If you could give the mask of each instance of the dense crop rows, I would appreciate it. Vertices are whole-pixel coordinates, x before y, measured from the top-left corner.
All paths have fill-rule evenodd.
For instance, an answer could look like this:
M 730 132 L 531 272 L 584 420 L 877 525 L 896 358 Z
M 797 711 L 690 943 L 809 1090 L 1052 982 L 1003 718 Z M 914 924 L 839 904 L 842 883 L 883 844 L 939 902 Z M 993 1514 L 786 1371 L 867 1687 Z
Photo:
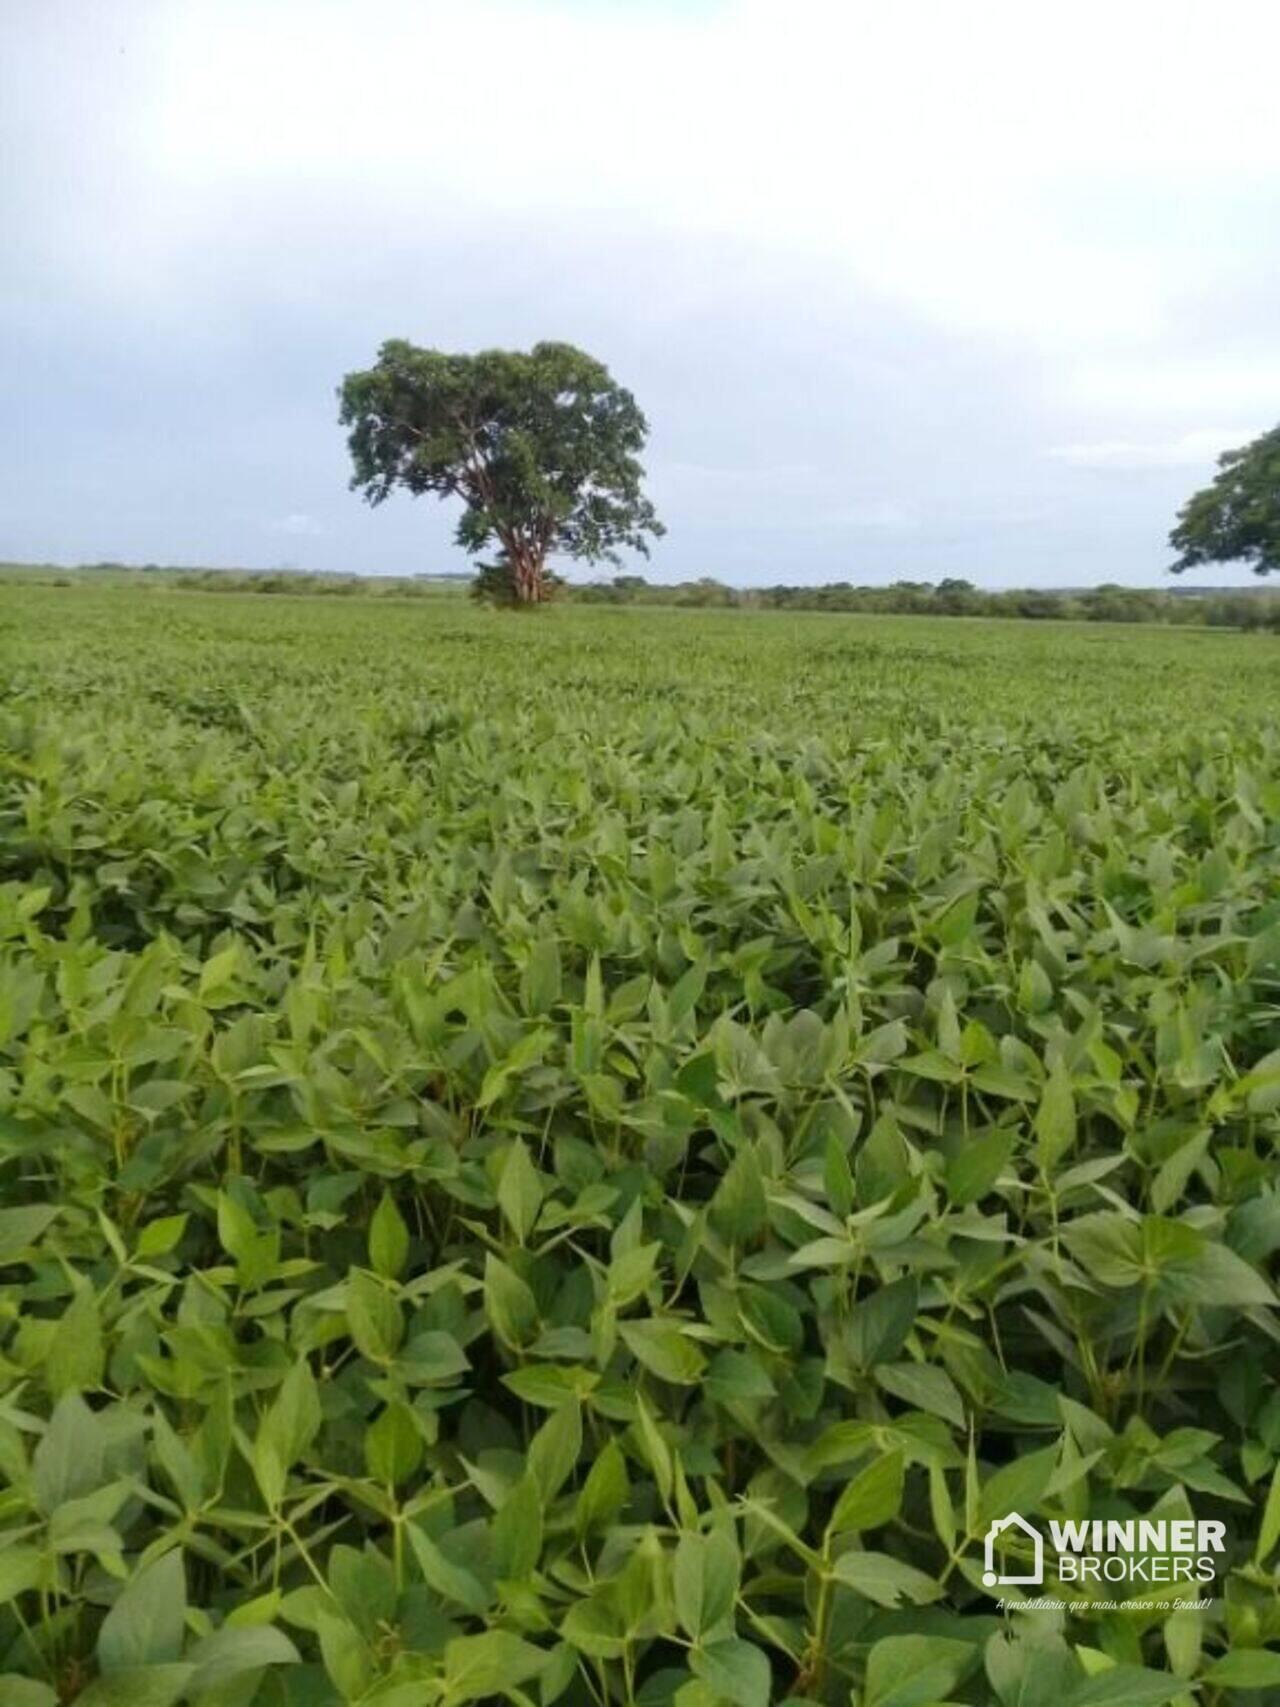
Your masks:
M 564 610 L 528 619 L 438 607 L 10 586 L 0 606 L 0 1699 L 6 1707 L 283 1707 L 511 1700 L 753 1707 L 789 1698 L 877 1707 L 1252 1703 L 1280 1699 L 1280 1347 L 1271 1272 L 1280 1243 L 1280 662 L 1266 637 L 864 619 Z M 1206 1609 L 1087 1610 L 1099 1589 L 1045 1582 L 1069 1610 L 1002 1611 L 982 1581 L 982 1533 L 1009 1510 L 1034 1518 L 1157 1516 L 1222 1520 L 1228 1544 Z

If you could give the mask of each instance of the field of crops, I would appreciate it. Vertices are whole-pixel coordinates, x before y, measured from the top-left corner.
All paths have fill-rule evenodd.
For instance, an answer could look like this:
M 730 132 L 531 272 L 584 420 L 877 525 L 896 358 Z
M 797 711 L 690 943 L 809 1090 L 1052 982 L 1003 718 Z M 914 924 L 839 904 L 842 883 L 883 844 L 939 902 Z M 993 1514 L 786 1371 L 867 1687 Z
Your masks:
M 414 1707 L 481 1702 L 759 1707 L 786 1700 L 871 1707 L 1247 1707 L 1280 1700 L 1280 1327 L 1272 1274 L 1280 1244 L 1280 647 L 1274 637 L 1062 625 L 570 608 L 517 617 L 441 602 L 292 599 L 14 582 L 0 585 L 0 1691 L 1 1707 Z M 984 1532 L 1012 1511 L 1033 1522 L 1194 1518 L 1224 1525 L 1210 1582 L 984 1584 Z

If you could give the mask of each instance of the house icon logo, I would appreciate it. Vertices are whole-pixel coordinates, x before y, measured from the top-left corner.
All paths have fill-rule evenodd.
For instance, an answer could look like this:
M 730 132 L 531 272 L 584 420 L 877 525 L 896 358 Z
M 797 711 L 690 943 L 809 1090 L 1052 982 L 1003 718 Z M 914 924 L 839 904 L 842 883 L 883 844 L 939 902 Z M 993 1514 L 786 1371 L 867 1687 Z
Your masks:
M 1044 1543 L 1042 1535 L 1036 1527 L 1015 1512 L 994 1521 L 986 1533 L 984 1544 L 984 1568 L 982 1580 L 985 1586 L 1008 1585 L 1041 1585 L 1043 1581 L 1043 1565 Z M 1032 1543 L 1032 1568 L 1029 1574 L 1016 1575 L 999 1573 L 996 1568 L 995 1548 L 1000 1536 L 1010 1529 L 1019 1531 Z

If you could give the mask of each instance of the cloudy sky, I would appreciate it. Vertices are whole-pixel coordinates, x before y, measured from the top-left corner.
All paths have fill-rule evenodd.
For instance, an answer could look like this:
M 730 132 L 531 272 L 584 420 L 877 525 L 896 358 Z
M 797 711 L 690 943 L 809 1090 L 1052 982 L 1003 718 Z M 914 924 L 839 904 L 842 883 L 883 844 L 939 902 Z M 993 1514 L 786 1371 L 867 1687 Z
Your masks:
M 604 358 L 650 416 L 649 486 L 669 529 L 649 573 L 754 582 L 966 577 L 987 585 L 1160 581 L 1172 515 L 1220 453 L 1280 419 L 1280 134 L 1274 97 L 1280 18 L 1273 0 L 1078 0 L 1066 7 L 1013 0 L 15 0 L 0 0 L 0 364 L 0 558 L 102 559 L 403 572 L 462 568 L 446 509 L 407 497 L 370 511 L 350 491 L 333 390 L 390 335 L 456 350 L 567 339 Z

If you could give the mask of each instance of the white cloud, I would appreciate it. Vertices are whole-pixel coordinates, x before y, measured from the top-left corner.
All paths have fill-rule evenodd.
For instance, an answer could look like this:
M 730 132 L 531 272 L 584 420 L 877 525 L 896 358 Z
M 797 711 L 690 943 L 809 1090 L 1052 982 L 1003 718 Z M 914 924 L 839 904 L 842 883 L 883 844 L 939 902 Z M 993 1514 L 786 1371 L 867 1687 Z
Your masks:
M 1007 0 L 964 6 L 937 0 L 732 0 L 709 11 L 523 0 L 296 0 L 190 0 L 154 14 L 155 89 L 130 123 L 180 233 L 186 209 L 223 190 L 246 217 L 269 184 L 285 194 L 281 228 L 306 215 L 316 193 L 347 207 L 351 239 L 365 243 L 370 218 L 393 244 L 412 246 L 414 229 L 506 218 L 596 221 L 605 240 L 614 231 L 728 233 L 813 258 L 943 324 L 1065 344 L 1106 334 L 1147 341 L 1160 331 L 1171 299 L 1222 262 L 1188 243 L 1184 216 L 1107 222 L 1107 200 L 1168 184 L 1201 193 L 1219 177 L 1280 167 L 1272 72 L 1280 22 L 1269 0 L 1245 0 L 1224 12 L 1190 0 L 1082 0 L 1069 12 Z
M 1063 391 L 1073 405 L 1129 417 L 1194 418 L 1242 419 L 1259 413 L 1266 417 L 1275 413 L 1280 402 L 1280 364 L 1274 358 L 1252 359 L 1215 349 L 1214 329 L 1207 326 L 1200 335 L 1205 347 L 1190 354 L 1174 350 L 1157 359 L 1135 360 L 1128 351 L 1109 351 L 1104 359 L 1094 359 L 1076 367 Z
M 1280 136 L 1273 91 L 1280 22 L 1274 0 L 1081 0 L 1071 9 L 1004 0 L 711 0 L 172 0 L 41 0 L 0 56 L 0 96 L 13 169 L 0 174 L 0 210 L 10 237 L 0 307 L 21 407 L 24 460 L 8 477 L 37 537 L 32 473 L 55 467 L 70 393 L 40 388 L 46 371 L 68 376 L 84 468 L 101 468 L 118 442 L 153 445 L 156 490 L 198 488 L 228 560 L 244 560 L 269 535 L 314 538 L 313 560 L 368 561 L 395 539 L 403 564 L 450 551 L 451 517 L 421 506 L 329 506 L 348 473 L 334 419 L 333 381 L 389 335 L 471 345 L 564 335 L 601 354 L 638 394 L 653 424 L 651 486 L 671 529 L 662 560 L 676 564 L 689 536 L 748 554 L 771 527 L 802 529 L 808 563 L 828 555 L 909 572 L 934 539 L 945 572 L 1056 577 L 1125 573 L 1139 552 L 1161 573 L 1169 482 L 1101 481 L 1083 506 L 1074 469 L 1199 469 L 1254 432 L 1189 425 L 1280 417 L 1280 309 L 1266 282 L 1280 274 Z M 1043 514 L 1032 559 L 1012 517 Z M 316 512 L 270 519 L 282 490 Z M 97 493 L 81 505 L 87 530 L 105 525 Z M 85 554 L 125 548 L 94 538 Z
M 920 520 L 916 514 L 900 504 L 887 499 L 857 504 L 796 519 L 795 526 L 811 529 L 825 529 L 896 533 L 910 532 L 920 527 Z
M 316 537 L 322 535 L 324 530 L 321 524 L 313 517 L 304 513 L 292 513 L 269 523 L 269 532 L 292 537 Z
M 1210 466 L 1226 450 L 1242 446 L 1258 436 L 1259 428 L 1218 429 L 1209 428 L 1190 431 L 1170 440 L 1139 442 L 1116 440 L 1054 447 L 1049 455 L 1071 466 L 1094 469 L 1134 470 Z
M 661 481 L 665 489 L 682 494 L 696 491 L 723 490 L 737 498 L 744 494 L 811 491 L 824 477 L 821 469 L 809 464 L 759 464 L 735 466 L 688 461 L 668 461 L 650 466 L 651 477 Z

